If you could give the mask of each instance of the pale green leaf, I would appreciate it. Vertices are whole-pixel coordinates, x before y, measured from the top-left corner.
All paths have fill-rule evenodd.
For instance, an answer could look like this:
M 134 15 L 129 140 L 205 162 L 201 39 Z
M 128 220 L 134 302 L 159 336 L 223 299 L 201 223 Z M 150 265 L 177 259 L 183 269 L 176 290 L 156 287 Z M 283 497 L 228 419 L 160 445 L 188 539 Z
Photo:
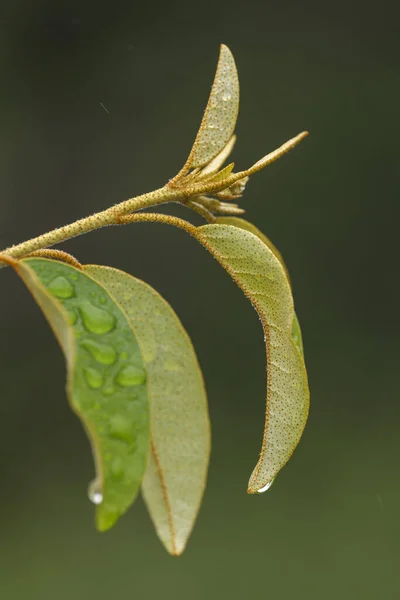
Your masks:
M 202 174 L 201 179 L 201 181 L 214 182 L 221 181 L 229 176 L 233 170 L 234 166 L 234 163 L 230 163 L 218 172 L 203 176 Z M 198 181 L 200 178 L 199 178 L 195 181 Z
M 270 239 L 253 224 L 245 219 L 234 217 L 218 217 L 216 220 L 217 223 L 232 225 L 249 231 L 261 239 L 270 249 L 280 261 L 290 283 L 290 278 L 288 270 L 282 255 Z M 296 313 L 294 316 L 292 334 L 293 340 L 296 345 L 302 354 L 304 354 L 302 335 L 300 326 Z
M 251 232 L 262 240 L 266 244 L 279 260 L 285 270 L 287 276 L 290 282 L 288 270 L 281 254 L 279 251 L 270 239 L 253 224 L 245 219 L 238 217 L 226 216 L 216 217 L 216 222 L 221 224 L 232 225 Z
M 220 263 L 248 297 L 260 316 L 265 335 L 267 362 L 267 390 L 265 427 L 260 458 L 251 476 L 248 487 L 248 493 L 256 493 L 269 487 L 279 471 L 288 461 L 299 441 L 307 420 L 309 405 L 309 394 L 306 370 L 303 356 L 293 338 L 292 332 L 295 318 L 293 301 L 290 284 L 285 269 L 273 250 L 253 233 L 237 226 L 218 223 L 197 228 L 196 236 Z
M 201 171 L 201 177 L 211 174 L 216 173 L 220 169 L 227 159 L 231 153 L 233 149 L 236 142 L 236 135 L 233 135 L 230 139 L 226 145 L 217 156 L 210 161 Z
M 30 258 L 16 262 L 13 266 L 29 289 L 42 310 L 57 338 L 66 357 L 67 369 L 67 395 L 72 408 L 82 421 L 91 443 L 96 466 L 96 477 L 88 494 L 96 505 L 96 522 L 99 530 L 109 529 L 132 503 L 139 491 L 146 467 L 149 450 L 149 414 L 147 394 L 146 372 L 135 334 L 130 323 L 122 310 L 106 290 L 81 270 L 62 262 L 40 258 Z
M 175 313 L 169 305 L 153 288 L 141 281 L 116 269 L 90 265 L 85 267 L 85 272 L 102 284 L 112 295 L 123 309 L 137 333 L 148 375 L 151 422 L 151 453 L 142 489 L 144 498 L 158 534 L 170 554 L 178 555 L 182 552 L 193 527 L 200 505 L 205 485 L 210 451 L 210 430 L 206 395 L 202 376 L 192 344 Z
M 236 124 L 239 107 L 239 81 L 235 62 L 232 54 L 227 46 L 221 45 L 220 55 L 212 88 L 202 121 L 193 146 L 184 168 L 186 170 L 206 165 L 224 150 L 227 145 L 228 154 L 235 141 L 231 140 Z

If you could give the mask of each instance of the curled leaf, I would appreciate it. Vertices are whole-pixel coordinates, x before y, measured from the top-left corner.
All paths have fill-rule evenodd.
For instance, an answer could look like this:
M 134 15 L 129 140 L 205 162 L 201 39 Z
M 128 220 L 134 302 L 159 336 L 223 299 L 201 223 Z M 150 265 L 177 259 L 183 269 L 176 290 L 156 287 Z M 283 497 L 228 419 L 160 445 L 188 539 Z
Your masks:
M 256 493 L 268 489 L 279 471 L 288 461 L 299 441 L 307 420 L 309 404 L 309 394 L 307 377 L 303 355 L 293 337 L 293 328 L 297 331 L 291 287 L 283 264 L 268 244 L 253 233 L 235 225 L 222 224 L 221 219 L 218 224 L 206 225 L 197 229 L 196 237 L 221 264 L 247 296 L 260 316 L 264 331 L 266 345 L 267 367 L 267 391 L 265 427 L 260 458 L 250 478 L 247 492 Z M 255 228 L 249 224 L 246 229 Z
M 290 284 L 290 276 L 286 265 L 282 255 L 270 239 L 253 224 L 244 219 L 235 217 L 218 217 L 216 220 L 217 223 L 232 225 L 251 232 L 259 238 L 262 242 L 266 244 L 279 260 L 286 274 L 287 278 Z M 302 335 L 300 325 L 296 314 L 294 314 L 292 333 L 293 341 L 303 355 L 304 353 Z
M 151 423 L 151 449 L 149 461 L 142 488 L 144 498 L 157 532 L 169 553 L 177 555 L 183 551 L 196 519 L 205 487 L 210 449 L 210 430 L 206 395 L 202 376 L 192 344 L 175 313 L 167 302 L 149 285 L 117 269 L 90 265 L 83 268 L 87 273 L 107 289 L 123 309 L 138 336 L 148 375 L 148 382 Z
M 82 421 L 91 443 L 96 467 L 96 477 L 89 490 L 90 499 L 96 504 L 96 521 L 98 529 L 103 531 L 111 527 L 132 503 L 138 492 L 145 471 L 149 449 L 149 421 L 146 376 L 146 372 L 135 333 L 125 314 L 112 297 L 102 286 L 81 270 L 63 262 L 40 258 L 27 258 L 12 264 L 38 303 L 55 334 L 65 355 L 67 366 L 67 395 L 72 408 Z
M 221 153 L 223 157 L 228 155 L 235 140 L 231 139 L 236 125 L 239 107 L 239 83 L 237 71 L 233 55 L 227 46 L 221 45 L 220 55 L 212 88 L 202 121 L 194 143 L 184 168 L 185 173 L 192 168 L 202 167 L 206 165 Z

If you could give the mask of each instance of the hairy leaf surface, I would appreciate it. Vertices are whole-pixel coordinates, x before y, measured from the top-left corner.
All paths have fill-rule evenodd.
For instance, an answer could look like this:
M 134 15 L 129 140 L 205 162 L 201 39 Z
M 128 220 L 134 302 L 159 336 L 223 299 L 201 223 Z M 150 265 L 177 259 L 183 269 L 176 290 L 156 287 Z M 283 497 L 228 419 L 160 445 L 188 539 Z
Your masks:
M 142 488 L 145 501 L 159 537 L 171 554 L 177 555 L 182 552 L 195 522 L 205 487 L 210 449 L 210 430 L 206 395 L 202 376 L 192 344 L 175 313 L 167 302 L 149 285 L 117 269 L 90 265 L 83 268 L 87 273 L 106 288 L 123 309 L 138 335 L 148 376 L 151 423 L 151 449 L 150 458 Z
M 234 132 L 239 108 L 239 84 L 238 75 L 234 59 L 232 54 L 227 46 L 221 45 L 220 55 L 212 88 L 202 121 L 193 146 L 185 166 L 187 170 L 206 165 L 228 146 L 228 150 L 235 141 L 231 139 Z
M 260 458 L 250 478 L 248 489 L 248 493 L 256 493 L 268 487 L 281 469 L 288 461 L 299 441 L 307 420 L 309 404 L 309 394 L 306 370 L 299 342 L 293 339 L 293 327 L 297 331 L 292 294 L 286 271 L 280 259 L 266 242 L 252 232 L 231 224 L 224 224 L 220 222 L 214 225 L 206 225 L 198 228 L 196 236 L 220 263 L 248 297 L 258 313 L 262 322 L 265 336 L 267 361 L 267 390 L 265 427 Z M 247 229 L 254 227 L 249 223 Z
M 40 258 L 27 258 L 13 265 L 29 289 L 42 310 L 57 338 L 66 357 L 67 369 L 67 394 L 72 408 L 82 421 L 91 442 L 96 468 L 96 478 L 91 486 L 89 494 L 96 506 L 96 521 L 98 529 L 103 530 L 110 528 L 132 503 L 138 492 L 146 467 L 149 450 L 149 414 L 147 394 L 146 372 L 138 343 L 132 326 L 121 308 L 104 288 L 81 270 L 59 261 Z
M 290 276 L 284 260 L 281 254 L 271 240 L 252 223 L 242 218 L 236 217 L 217 217 L 216 222 L 223 224 L 232 225 L 243 229 L 249 231 L 255 235 L 269 247 L 269 248 L 275 255 L 281 263 L 284 269 L 289 282 L 290 284 Z M 300 326 L 296 313 L 294 316 L 292 334 L 293 340 L 296 345 L 303 355 L 304 353 L 302 335 Z

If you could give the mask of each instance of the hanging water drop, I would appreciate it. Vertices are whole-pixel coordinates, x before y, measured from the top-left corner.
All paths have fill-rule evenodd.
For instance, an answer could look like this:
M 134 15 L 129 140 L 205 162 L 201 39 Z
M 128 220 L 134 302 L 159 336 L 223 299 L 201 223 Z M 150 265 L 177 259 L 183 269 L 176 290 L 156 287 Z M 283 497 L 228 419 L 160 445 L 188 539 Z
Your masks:
M 265 492 L 271 487 L 274 482 L 274 479 L 273 479 L 264 486 L 258 490 L 258 494 L 259 492 L 260 494 Z
M 88 495 L 89 499 L 93 504 L 98 505 L 102 503 L 103 499 L 103 495 L 101 489 L 100 484 L 97 479 L 95 479 L 89 484 L 88 491 Z

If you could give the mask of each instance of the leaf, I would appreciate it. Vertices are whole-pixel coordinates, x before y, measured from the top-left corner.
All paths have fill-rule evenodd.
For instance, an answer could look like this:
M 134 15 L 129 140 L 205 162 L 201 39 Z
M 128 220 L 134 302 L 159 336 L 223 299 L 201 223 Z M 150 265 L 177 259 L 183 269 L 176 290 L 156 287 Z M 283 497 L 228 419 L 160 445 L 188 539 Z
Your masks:
M 239 81 L 235 62 L 232 54 L 227 46 L 221 45 L 220 55 L 212 88 L 202 121 L 193 146 L 185 165 L 183 171 L 187 171 L 192 168 L 203 167 L 216 157 L 226 149 L 228 155 L 236 139 L 231 140 L 236 124 L 239 107 Z
M 28 258 L 12 264 L 23 280 L 39 305 L 53 330 L 65 355 L 67 366 L 67 395 L 72 408 L 82 421 L 91 443 L 96 467 L 96 478 L 91 486 L 90 493 L 91 500 L 96 504 L 96 521 L 98 529 L 102 531 L 109 529 L 128 508 L 136 497 L 145 471 L 149 449 L 149 421 L 146 376 L 146 372 L 134 331 L 125 314 L 107 291 L 84 272 L 72 266 L 58 261 L 39 258 Z
M 249 231 L 255 235 L 268 246 L 278 259 L 284 269 L 289 282 L 290 284 L 290 276 L 287 267 L 281 254 L 271 240 L 253 224 L 244 219 L 235 217 L 218 217 L 215 221 L 218 223 L 236 226 L 245 230 Z M 300 325 L 296 314 L 295 313 L 293 323 L 292 334 L 293 340 L 300 352 L 304 355 L 302 336 Z
M 295 343 L 292 332 L 296 325 L 291 289 L 286 271 L 281 261 L 267 243 L 251 232 L 237 226 L 220 223 L 197 228 L 196 237 L 221 264 L 247 296 L 259 314 L 264 330 L 267 359 L 267 390 L 265 427 L 260 458 L 250 478 L 247 493 L 255 493 L 268 489 L 279 471 L 288 461 L 299 441 L 307 420 L 309 405 L 309 394 L 307 378 L 303 355 L 299 350 L 299 342 Z M 255 229 L 250 223 L 246 228 Z
M 201 177 L 215 173 L 221 168 L 224 163 L 231 153 L 236 142 L 236 135 L 233 135 L 228 142 L 224 148 L 201 170 Z
M 232 225 L 248 231 L 252 233 L 261 239 L 275 255 L 281 263 L 290 282 L 289 273 L 285 263 L 281 254 L 271 240 L 264 234 L 254 225 L 248 221 L 242 218 L 234 217 L 226 216 L 228 217 L 222 216 L 224 217 L 217 217 L 216 222 L 221 224 Z
M 210 430 L 206 395 L 202 376 L 192 344 L 175 313 L 170 306 L 153 288 L 141 281 L 116 269 L 91 265 L 84 268 L 87 273 L 106 288 L 121 306 L 138 335 L 148 375 L 151 422 L 151 449 L 150 458 L 142 488 L 144 498 L 158 534 L 169 553 L 176 555 L 182 553 L 193 526 L 198 512 L 205 487 L 210 449 Z
M 208 175 L 202 176 L 201 180 L 203 181 L 212 182 L 221 181 L 229 176 L 233 170 L 234 167 L 234 163 L 230 163 L 218 172 Z

